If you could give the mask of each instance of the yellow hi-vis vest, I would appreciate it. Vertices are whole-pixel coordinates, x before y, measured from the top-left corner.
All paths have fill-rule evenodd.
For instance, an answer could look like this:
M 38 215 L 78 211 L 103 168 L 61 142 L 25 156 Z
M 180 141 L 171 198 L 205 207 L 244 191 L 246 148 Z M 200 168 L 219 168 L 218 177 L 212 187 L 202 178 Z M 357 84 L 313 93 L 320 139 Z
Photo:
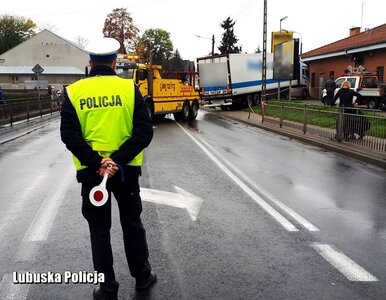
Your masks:
M 117 151 L 124 142 L 132 136 L 133 126 L 133 117 L 135 102 L 135 93 L 133 80 L 121 78 L 113 75 L 114 76 L 98 76 L 82 79 L 70 85 L 66 88 L 70 100 L 76 111 L 81 127 L 83 137 L 87 143 L 93 150 L 98 152 L 103 157 L 109 157 L 113 152 Z M 135 157 L 128 165 L 141 166 L 143 157 L 143 151 Z M 85 168 L 77 158 L 73 155 L 76 171 Z

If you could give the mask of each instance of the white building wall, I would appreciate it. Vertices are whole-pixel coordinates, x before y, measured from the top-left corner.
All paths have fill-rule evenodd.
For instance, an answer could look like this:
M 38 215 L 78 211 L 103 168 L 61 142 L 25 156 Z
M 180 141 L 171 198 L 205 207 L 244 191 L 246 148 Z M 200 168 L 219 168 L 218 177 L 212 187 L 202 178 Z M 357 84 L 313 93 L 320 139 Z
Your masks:
M 73 66 L 83 71 L 88 64 L 89 58 L 87 52 L 60 37 L 48 30 L 44 30 L 33 37 L 6 52 L 0 55 L 0 65 L 7 66 L 32 66 L 39 64 L 42 66 Z

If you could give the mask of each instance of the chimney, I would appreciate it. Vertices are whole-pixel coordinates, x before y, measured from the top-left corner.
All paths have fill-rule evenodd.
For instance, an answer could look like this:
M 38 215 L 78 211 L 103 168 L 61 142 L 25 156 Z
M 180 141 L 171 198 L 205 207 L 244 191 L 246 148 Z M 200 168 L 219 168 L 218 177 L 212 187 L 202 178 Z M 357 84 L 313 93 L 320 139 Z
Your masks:
M 350 34 L 349 36 L 351 37 L 360 33 L 361 27 L 354 27 L 350 29 Z

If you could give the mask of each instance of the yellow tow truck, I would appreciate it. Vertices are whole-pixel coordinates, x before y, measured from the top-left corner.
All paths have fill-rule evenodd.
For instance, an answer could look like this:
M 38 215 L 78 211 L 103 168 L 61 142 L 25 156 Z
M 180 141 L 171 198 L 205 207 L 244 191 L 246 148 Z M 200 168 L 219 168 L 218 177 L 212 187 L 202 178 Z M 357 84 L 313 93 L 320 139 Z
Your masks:
M 195 90 L 195 84 L 197 77 L 197 73 L 193 72 L 175 72 L 167 74 L 178 78 L 162 78 L 161 73 L 162 66 L 145 64 L 136 62 L 121 56 L 117 58 L 116 70 L 119 77 L 133 79 L 135 83 L 139 88 L 152 120 L 164 118 L 168 114 L 172 113 L 176 121 L 187 121 L 194 120 L 197 116 L 199 108 L 199 101 L 200 97 L 199 92 Z

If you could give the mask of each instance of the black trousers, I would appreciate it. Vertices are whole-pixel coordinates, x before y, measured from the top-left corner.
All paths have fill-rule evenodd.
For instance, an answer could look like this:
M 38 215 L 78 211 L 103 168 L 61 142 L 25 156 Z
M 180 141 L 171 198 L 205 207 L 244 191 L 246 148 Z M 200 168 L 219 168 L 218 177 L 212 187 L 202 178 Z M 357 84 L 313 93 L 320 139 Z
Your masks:
M 138 175 L 133 175 L 126 171 L 125 177 L 123 182 L 119 171 L 113 177 L 108 179 L 107 184 L 107 189 L 109 193 L 109 199 L 107 203 L 101 207 L 97 207 L 92 204 L 89 199 L 89 193 L 92 188 L 101 183 L 102 177 L 96 174 L 92 174 L 88 180 L 82 183 L 82 213 L 89 225 L 92 251 L 93 262 L 95 271 L 105 274 L 105 282 L 100 285 L 102 291 L 107 294 L 114 296 L 117 294 L 119 285 L 115 278 L 113 266 L 113 258 L 110 240 L 111 218 L 111 193 L 113 193 L 118 205 L 121 225 L 123 233 L 124 248 L 130 273 L 133 277 L 149 276 L 151 267 L 148 261 L 149 256 L 145 230 L 140 217 L 142 210 L 142 205 L 139 190 Z
M 330 106 L 334 97 L 334 90 L 332 91 L 327 91 L 326 99 L 326 103 L 324 103 L 328 106 Z

